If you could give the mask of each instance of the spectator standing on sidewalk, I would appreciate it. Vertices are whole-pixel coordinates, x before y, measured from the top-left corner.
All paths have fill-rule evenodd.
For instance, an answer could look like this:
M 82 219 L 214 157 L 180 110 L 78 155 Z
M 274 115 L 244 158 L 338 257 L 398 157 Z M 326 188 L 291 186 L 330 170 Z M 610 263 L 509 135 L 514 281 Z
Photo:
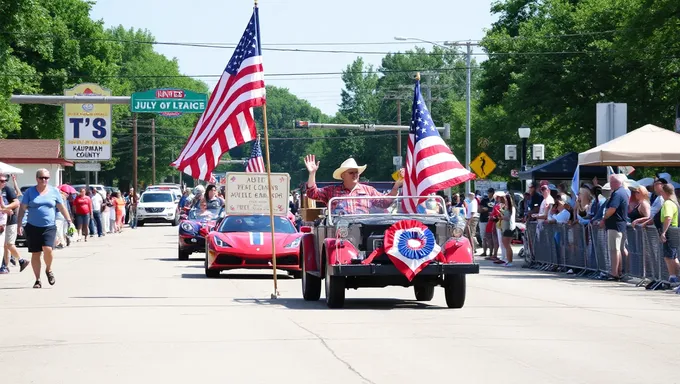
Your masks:
M 16 176 L 12 174 L 12 179 L 15 189 L 7 185 L 9 179 L 9 175 L 0 175 L 0 185 L 2 197 L 2 201 L 5 207 L 3 213 L 7 215 L 4 239 L 4 252 L 2 265 L 0 267 L 0 274 L 8 273 L 10 258 L 13 265 L 16 265 L 16 260 L 18 260 L 21 272 L 31 263 L 27 260 L 21 259 L 18 251 L 15 245 L 18 231 L 17 215 L 20 203 L 16 192 L 21 193 L 20 189 L 16 188 Z
M 677 237 L 672 237 L 668 236 L 668 229 L 678 227 L 678 212 L 679 210 L 678 203 L 673 186 L 670 184 L 664 184 L 662 188 L 662 193 L 664 200 L 661 210 L 662 229 L 660 231 L 660 240 L 663 245 L 663 256 L 668 270 L 670 283 L 679 283 L 678 274 L 680 274 L 680 263 L 678 260 L 678 247 L 680 246 L 677 242 Z
M 628 204 L 629 200 L 623 184 L 625 176 L 618 174 L 610 175 L 611 196 L 606 204 L 606 210 L 603 219 L 600 223 L 600 227 L 607 228 L 608 247 L 611 259 L 611 276 L 615 279 L 620 279 L 622 268 L 622 253 L 625 245 L 624 236 L 627 229 L 627 224 Z
M 126 201 L 121 197 L 119 192 L 114 192 L 112 195 L 112 201 L 115 213 L 116 222 L 115 227 L 115 232 L 119 233 L 122 232 L 124 225 L 125 213 L 126 205 Z
M 477 244 L 476 233 L 478 228 L 480 216 L 478 210 L 478 203 L 475 197 L 474 193 L 470 192 L 466 200 L 465 201 L 466 209 L 467 229 L 468 237 L 472 246 L 472 254 L 474 255 L 479 245 Z
M 49 171 L 43 168 L 36 171 L 36 179 L 37 185 L 27 189 L 23 196 L 18 216 L 17 221 L 22 222 L 25 213 L 28 213 L 27 223 L 25 229 L 28 247 L 28 251 L 32 254 L 31 264 L 36 278 L 33 288 L 41 288 L 40 274 L 41 270 L 41 254 L 43 254 L 46 267 L 45 271 L 50 285 L 55 285 L 55 280 L 52 268 L 53 255 L 52 250 L 56 236 L 55 215 L 55 208 L 59 210 L 70 225 L 71 219 L 59 191 L 48 184 L 50 176 Z M 24 228 L 19 227 L 19 234 L 24 233 Z
M 129 213 L 130 217 L 129 224 L 130 228 L 134 229 L 137 225 L 137 217 L 136 212 L 139 201 L 139 196 L 134 189 L 135 188 L 130 188 L 128 196 L 129 200 Z
M 92 197 L 91 196 L 92 204 L 92 216 L 97 232 L 98 237 L 104 236 L 102 218 L 102 209 L 104 204 L 104 200 L 100 193 L 96 191 L 96 189 L 92 187 L 91 189 Z
M 495 202 L 493 198 L 495 191 L 492 187 L 487 190 L 487 195 L 481 199 L 478 209 L 480 214 L 479 221 L 480 236 L 482 237 L 482 244 L 483 252 L 481 256 L 487 256 L 487 248 L 490 251 L 488 256 L 496 256 L 492 249 L 493 249 L 493 239 L 491 233 L 487 231 L 490 213 L 492 212 Z
M 88 236 L 88 231 L 90 228 L 89 224 L 92 217 L 92 203 L 91 199 L 87 194 L 85 188 L 81 188 L 79 196 L 74 199 L 74 208 L 76 216 L 76 226 L 78 230 L 85 242 L 87 242 Z

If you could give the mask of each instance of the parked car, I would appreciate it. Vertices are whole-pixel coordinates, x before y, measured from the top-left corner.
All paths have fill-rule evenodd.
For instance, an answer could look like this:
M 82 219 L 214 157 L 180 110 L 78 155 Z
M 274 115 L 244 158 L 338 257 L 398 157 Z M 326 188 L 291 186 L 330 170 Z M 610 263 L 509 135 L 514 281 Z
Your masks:
M 137 226 L 142 227 L 146 223 L 170 223 L 173 227 L 179 224 L 180 213 L 172 191 L 158 190 L 144 191 L 140 197 L 137 209 Z

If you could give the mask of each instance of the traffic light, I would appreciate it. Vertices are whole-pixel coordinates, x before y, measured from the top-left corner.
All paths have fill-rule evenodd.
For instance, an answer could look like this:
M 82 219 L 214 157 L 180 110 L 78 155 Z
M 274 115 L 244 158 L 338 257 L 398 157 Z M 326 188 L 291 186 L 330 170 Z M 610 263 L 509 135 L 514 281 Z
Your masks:
M 309 121 L 302 121 L 296 120 L 295 123 L 295 128 L 308 128 L 309 126 Z

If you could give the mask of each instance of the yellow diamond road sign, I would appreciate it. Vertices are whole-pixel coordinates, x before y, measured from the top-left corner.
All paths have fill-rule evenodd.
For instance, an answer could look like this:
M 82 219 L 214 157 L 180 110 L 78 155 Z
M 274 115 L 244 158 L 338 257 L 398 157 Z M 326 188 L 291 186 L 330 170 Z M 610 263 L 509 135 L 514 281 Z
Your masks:
M 479 178 L 484 179 L 496 168 L 495 162 L 484 152 L 480 153 L 470 164 L 471 169 L 476 173 Z

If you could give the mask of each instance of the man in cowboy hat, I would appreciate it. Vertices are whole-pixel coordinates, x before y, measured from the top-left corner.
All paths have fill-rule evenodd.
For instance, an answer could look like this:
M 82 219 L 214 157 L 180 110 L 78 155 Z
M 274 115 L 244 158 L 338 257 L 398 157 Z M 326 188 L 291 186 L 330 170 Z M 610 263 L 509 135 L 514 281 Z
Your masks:
M 346 159 L 333 173 L 333 178 L 337 180 L 341 180 L 342 184 L 327 186 L 323 188 L 317 188 L 315 175 L 319 167 L 320 162 L 316 160 L 315 155 L 307 155 L 305 158 L 305 164 L 309 174 L 306 193 L 307 197 L 321 202 L 327 205 L 330 199 L 336 197 L 385 196 L 373 187 L 359 183 L 359 176 L 366 170 L 366 165 L 359 166 L 353 158 Z M 364 213 L 369 213 L 371 205 L 376 205 L 386 209 L 393 201 L 389 200 L 381 201 L 371 201 L 371 199 L 357 199 L 343 202 L 337 205 L 344 205 L 341 207 L 330 207 L 333 210 L 341 209 L 345 214 Z M 388 196 L 396 196 L 404 180 L 398 180 L 394 185 Z

